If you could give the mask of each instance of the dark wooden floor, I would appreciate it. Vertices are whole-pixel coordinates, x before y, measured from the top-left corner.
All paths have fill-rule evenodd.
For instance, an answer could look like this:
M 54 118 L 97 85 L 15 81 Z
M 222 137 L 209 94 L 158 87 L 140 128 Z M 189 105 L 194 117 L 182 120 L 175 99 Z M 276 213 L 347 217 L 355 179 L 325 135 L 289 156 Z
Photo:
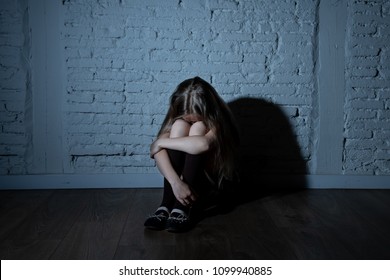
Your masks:
M 179 234 L 144 230 L 143 223 L 146 216 L 154 210 L 160 200 L 161 189 L 112 189 L 110 190 L 47 190 L 25 191 L 0 191 L 0 258 L 5 259 L 390 259 L 390 190 L 304 190 L 293 193 L 281 193 L 270 195 L 239 205 L 227 213 L 204 218 L 191 232 Z

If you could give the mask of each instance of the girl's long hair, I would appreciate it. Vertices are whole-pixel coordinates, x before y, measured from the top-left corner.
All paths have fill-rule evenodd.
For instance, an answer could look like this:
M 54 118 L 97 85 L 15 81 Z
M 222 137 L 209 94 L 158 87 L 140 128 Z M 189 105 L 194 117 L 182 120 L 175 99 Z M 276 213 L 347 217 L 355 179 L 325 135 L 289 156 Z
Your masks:
M 218 182 L 218 186 L 221 187 L 223 179 L 232 180 L 236 174 L 235 165 L 239 140 L 239 134 L 236 122 L 229 108 L 216 91 L 209 83 L 199 77 L 195 77 L 184 81 L 180 83 L 171 96 L 169 109 L 157 136 L 169 132 L 174 122 L 186 115 L 193 114 L 200 115 L 207 128 L 214 131 L 216 138 L 216 142 L 213 148 L 213 173 L 217 176 Z

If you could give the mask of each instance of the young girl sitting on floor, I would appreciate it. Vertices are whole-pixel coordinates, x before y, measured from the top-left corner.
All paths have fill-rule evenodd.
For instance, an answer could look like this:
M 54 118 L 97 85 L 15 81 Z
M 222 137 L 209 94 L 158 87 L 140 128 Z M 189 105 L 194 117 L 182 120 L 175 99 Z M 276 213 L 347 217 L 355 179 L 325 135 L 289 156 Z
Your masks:
M 209 83 L 198 77 L 181 82 L 170 98 L 170 106 L 157 137 L 156 141 L 150 146 L 150 154 L 164 178 L 164 186 L 163 197 L 160 207 L 145 222 L 145 228 L 161 230 L 165 229 L 171 232 L 176 232 L 188 230 L 191 224 L 191 210 L 213 191 L 222 189 L 227 182 L 231 182 L 235 177 L 235 157 L 238 146 L 238 131 L 233 117 L 227 105 Z

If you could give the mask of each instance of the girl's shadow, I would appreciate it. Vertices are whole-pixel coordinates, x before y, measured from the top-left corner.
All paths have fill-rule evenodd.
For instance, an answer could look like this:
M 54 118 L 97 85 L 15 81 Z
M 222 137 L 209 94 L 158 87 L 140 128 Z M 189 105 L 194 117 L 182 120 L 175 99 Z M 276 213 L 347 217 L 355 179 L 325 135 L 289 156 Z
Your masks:
M 239 182 L 225 183 L 223 191 L 217 191 L 214 196 L 210 195 L 201 205 L 203 209 L 200 213 L 197 222 L 206 217 L 229 212 L 239 205 L 270 195 L 281 195 L 303 189 L 307 187 L 305 176 L 307 172 L 306 162 L 302 156 L 301 151 L 286 113 L 278 106 L 263 99 L 251 98 L 240 98 L 228 104 L 237 122 L 240 135 L 239 160 Z M 288 117 L 299 117 L 299 110 L 290 109 Z M 205 209 L 208 204 L 211 208 Z
M 241 203 L 259 198 L 272 193 L 288 192 L 307 187 L 305 176 L 307 172 L 306 163 L 288 118 L 283 110 L 276 105 L 263 99 L 251 98 L 240 98 L 228 104 L 237 121 L 240 132 L 241 142 L 239 150 L 239 162 L 240 184 L 235 188 L 234 195 L 236 201 L 237 198 Z M 296 107 L 287 112 L 290 117 L 299 117 L 299 111 Z

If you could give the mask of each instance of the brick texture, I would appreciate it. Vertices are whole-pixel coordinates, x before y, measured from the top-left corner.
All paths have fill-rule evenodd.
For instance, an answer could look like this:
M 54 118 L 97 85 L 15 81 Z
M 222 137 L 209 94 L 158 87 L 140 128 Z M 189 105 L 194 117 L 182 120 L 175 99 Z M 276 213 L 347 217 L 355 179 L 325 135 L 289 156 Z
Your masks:
M 346 69 L 346 77 L 347 85 L 346 90 L 347 98 L 345 104 L 345 127 L 344 160 L 343 172 L 347 174 L 369 174 L 385 175 L 390 174 L 390 144 L 389 140 L 390 132 L 389 104 L 390 90 L 390 48 L 389 44 L 390 40 L 390 10 L 389 1 L 349 1 L 348 6 L 348 33 L 346 55 L 347 60 Z
M 280 105 L 287 113 L 292 112 L 290 119 L 306 158 L 310 157 L 310 141 L 306 125 L 310 124 L 311 95 L 315 93 L 313 82 L 314 64 L 313 51 L 316 23 L 316 2 L 306 1 L 296 4 L 292 1 L 280 1 L 276 4 L 266 1 L 180 1 L 128 1 L 102 1 L 87 3 L 83 1 L 66 1 L 64 5 L 65 13 L 65 27 L 63 39 L 66 51 L 66 61 L 68 77 L 65 115 L 68 126 L 68 148 L 72 172 L 155 172 L 154 163 L 148 157 L 149 146 L 155 135 L 166 111 L 168 98 L 179 81 L 199 74 L 213 84 L 226 101 L 245 96 L 265 99 Z
M 26 121 L 26 112 L 24 106 L 29 94 L 27 86 L 29 72 L 27 63 L 29 54 L 28 41 L 24 36 L 28 22 L 26 22 L 27 10 L 27 6 L 25 3 L 11 0 L 2 0 L 0 7 L 0 174 L 22 174 L 26 172 L 25 155 L 27 144 Z
M 149 146 L 153 141 L 167 109 L 168 98 L 178 83 L 187 78 L 197 75 L 212 83 L 224 99 L 229 102 L 245 97 L 259 99 L 276 106 L 285 117 L 300 151 L 294 158 L 284 149 L 267 150 L 259 156 L 267 156 L 269 165 L 264 167 L 265 172 L 276 172 L 284 168 L 286 162 L 303 161 L 311 173 L 315 134 L 313 126 L 318 120 L 317 103 L 318 16 L 319 0 L 278 1 L 236 0 L 116 0 L 62 0 L 63 24 L 61 28 L 61 40 L 66 72 L 63 78 L 65 89 L 61 114 L 63 119 L 64 173 L 157 173 L 154 163 L 149 157 Z M 346 43 L 346 62 L 345 71 L 346 83 L 344 152 L 342 172 L 348 174 L 390 174 L 389 123 L 390 91 L 389 67 L 390 63 L 389 36 L 390 4 L 386 1 L 348 1 L 348 21 Z M 0 164 L 0 174 L 27 174 L 25 155 L 29 152 L 29 115 L 27 103 L 31 102 L 29 56 L 30 36 L 28 25 L 27 1 L 3 1 L 1 6 L 0 79 Z M 254 135 L 267 140 L 256 142 L 258 149 L 267 149 L 272 138 L 261 132 Z M 253 122 L 248 125 L 258 132 L 257 123 Z M 296 169 L 290 163 L 288 171 L 302 172 Z M 283 125 L 273 130 L 284 130 Z

